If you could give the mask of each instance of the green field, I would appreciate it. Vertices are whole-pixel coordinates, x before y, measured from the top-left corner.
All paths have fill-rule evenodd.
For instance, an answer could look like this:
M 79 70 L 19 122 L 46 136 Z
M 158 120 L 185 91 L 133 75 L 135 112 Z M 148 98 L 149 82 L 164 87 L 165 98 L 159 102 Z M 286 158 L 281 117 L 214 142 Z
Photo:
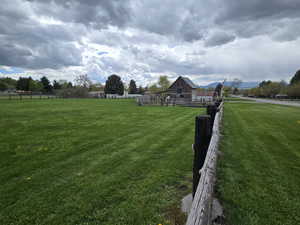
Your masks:
M 193 153 L 191 149 L 194 135 L 194 116 L 203 113 L 202 109 L 175 107 L 137 107 L 134 101 L 126 100 L 98 100 L 94 99 L 74 100 L 56 99 L 52 100 L 30 100 L 18 101 L 0 100 L 0 224 L 7 225 L 41 225 L 45 224 L 62 225 L 76 224 L 93 225 L 98 224 L 113 225 L 174 224 L 174 219 L 182 221 L 178 208 L 181 197 L 191 191 L 192 161 Z
M 222 154 L 218 162 L 218 176 L 217 189 L 219 197 L 225 209 L 225 213 L 227 224 L 234 225 L 293 225 L 300 224 L 300 113 L 300 109 L 296 107 L 290 107 L 267 104 L 231 103 L 226 103 L 224 114 L 224 134 L 221 149 Z

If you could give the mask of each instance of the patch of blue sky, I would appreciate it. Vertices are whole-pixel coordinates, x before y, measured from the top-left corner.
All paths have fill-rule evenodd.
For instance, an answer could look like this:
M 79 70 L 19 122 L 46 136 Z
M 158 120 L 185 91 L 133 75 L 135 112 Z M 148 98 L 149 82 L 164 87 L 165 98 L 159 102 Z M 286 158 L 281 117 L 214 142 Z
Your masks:
M 1 68 L 0 66 L 0 74 L 12 74 L 23 73 L 24 71 L 23 69 L 15 67 L 10 67 L 9 69 Z
M 106 78 L 105 76 L 101 76 L 97 71 L 91 71 L 89 72 L 88 73 L 88 77 L 94 82 L 96 82 L 105 83 L 106 79 Z
M 109 54 L 109 53 L 105 51 L 101 51 L 96 54 L 101 55 Z

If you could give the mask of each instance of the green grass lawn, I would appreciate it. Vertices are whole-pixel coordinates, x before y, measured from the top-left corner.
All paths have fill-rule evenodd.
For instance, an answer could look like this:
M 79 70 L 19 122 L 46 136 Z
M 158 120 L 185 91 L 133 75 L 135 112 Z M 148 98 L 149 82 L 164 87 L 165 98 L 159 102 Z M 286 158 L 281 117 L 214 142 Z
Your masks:
M 63 225 L 75 224 L 86 225 L 102 224 L 109 225 L 129 225 L 172 224 L 174 217 L 178 216 L 177 207 L 182 196 L 191 191 L 192 161 L 193 153 L 191 149 L 194 135 L 194 116 L 203 113 L 202 109 L 175 107 L 138 107 L 132 100 L 99 100 L 95 99 L 73 100 L 56 99 L 48 100 L 0 101 L 0 224 L 7 225 L 40 225 L 44 224 Z
M 217 191 L 225 209 L 225 213 L 227 224 L 234 225 L 293 225 L 300 224 L 300 109 L 296 107 L 291 107 L 266 104 L 232 103 L 225 104 L 224 119 L 224 134 L 221 148 L 222 154 L 218 162 L 218 174 Z

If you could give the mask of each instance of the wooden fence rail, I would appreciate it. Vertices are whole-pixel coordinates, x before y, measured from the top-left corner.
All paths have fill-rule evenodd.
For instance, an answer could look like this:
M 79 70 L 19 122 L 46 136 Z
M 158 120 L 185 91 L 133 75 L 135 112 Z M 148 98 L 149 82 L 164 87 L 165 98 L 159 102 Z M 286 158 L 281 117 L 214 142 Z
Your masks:
M 218 146 L 220 138 L 220 124 L 222 119 L 223 109 L 223 101 L 214 108 L 217 110 L 207 111 L 211 112 L 211 116 L 210 120 L 213 120 L 213 124 L 211 136 L 204 163 L 200 170 L 193 171 L 199 173 L 200 177 L 198 185 L 193 198 L 192 206 L 189 213 L 186 225 L 204 225 L 211 224 L 211 210 L 213 198 L 214 186 L 215 181 L 216 165 Z M 194 147 L 195 153 L 198 150 L 195 143 Z M 212 116 L 215 112 L 215 118 Z M 208 132 L 203 130 L 202 130 L 202 132 Z M 200 126 L 204 128 L 204 125 Z M 195 161 L 194 163 L 194 169 L 195 167 Z M 196 140 L 197 133 L 195 137 Z M 201 133 L 201 129 L 199 132 Z M 195 158 L 197 157 L 195 154 Z
M 55 95 L 42 95 L 36 94 L 32 95 L 28 94 L 9 94 L 7 95 L 0 95 L 0 100 L 19 100 L 36 99 L 51 99 L 60 98 L 59 96 Z

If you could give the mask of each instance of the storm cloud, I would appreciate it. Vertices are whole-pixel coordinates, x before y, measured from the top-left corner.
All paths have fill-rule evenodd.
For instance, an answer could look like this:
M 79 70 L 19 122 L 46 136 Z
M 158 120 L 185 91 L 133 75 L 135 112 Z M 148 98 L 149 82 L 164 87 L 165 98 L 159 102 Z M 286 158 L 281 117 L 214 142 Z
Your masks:
M 54 0 L 4 0 L 0 9 L 0 66 L 21 68 L 27 74 L 47 74 L 51 77 L 72 80 L 76 74 L 88 73 L 92 79 L 103 82 L 110 73 L 118 73 L 127 81 L 132 78 L 144 85 L 155 81 L 158 75 L 164 74 L 174 78 L 179 75 L 189 76 L 201 83 L 237 77 L 244 80 L 281 79 L 289 79 L 300 66 L 298 61 L 300 49 L 300 4 L 299 0 L 256 0 L 250 1 L 228 0 L 208 0 L 204 1 L 188 0 L 151 0 L 70 0 L 66 1 Z

